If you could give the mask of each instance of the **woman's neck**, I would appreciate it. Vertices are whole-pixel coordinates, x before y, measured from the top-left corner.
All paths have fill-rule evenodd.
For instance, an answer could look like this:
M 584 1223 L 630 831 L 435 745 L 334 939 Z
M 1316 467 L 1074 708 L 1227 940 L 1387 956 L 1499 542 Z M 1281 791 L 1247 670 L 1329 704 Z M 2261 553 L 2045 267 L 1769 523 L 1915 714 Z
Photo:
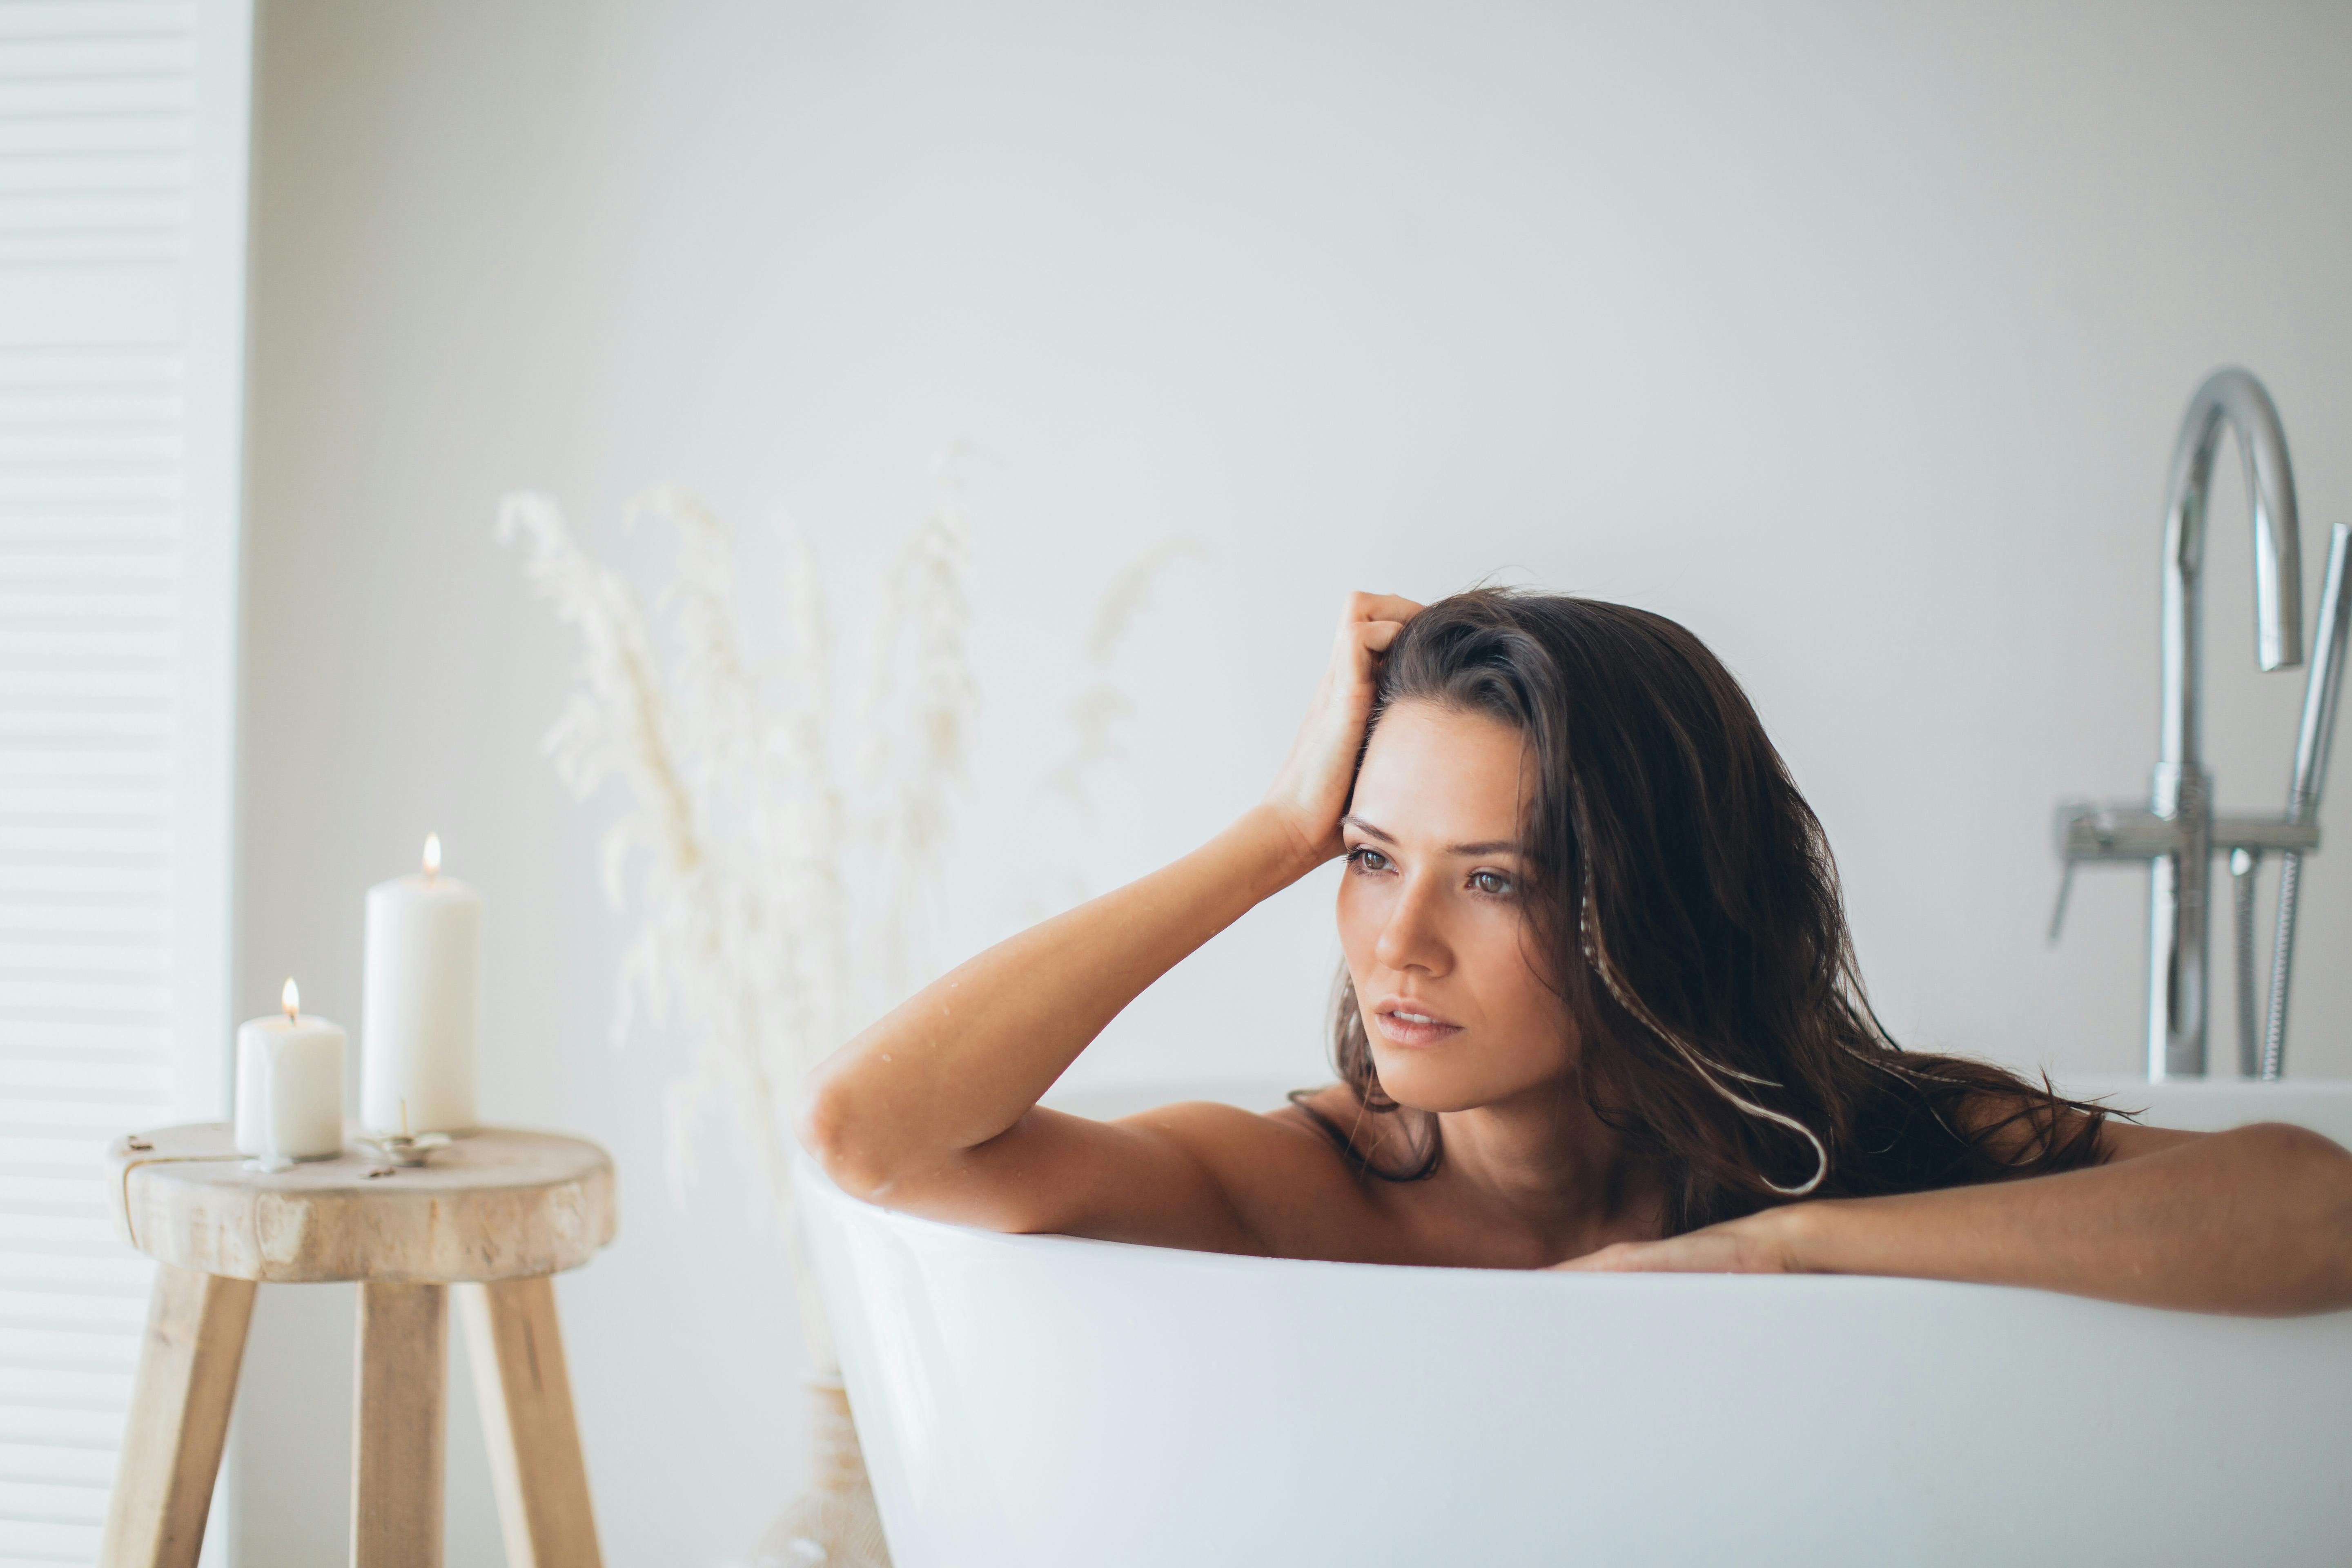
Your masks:
M 1452 1186 L 1455 1197 L 1501 1225 L 1521 1231 L 1548 1262 L 1576 1256 L 1619 1239 L 1652 1239 L 1662 1233 L 1663 1194 L 1654 1174 L 1641 1170 L 1626 1155 L 1620 1134 L 1596 1118 L 1572 1079 L 1544 1083 L 1511 1099 L 1465 1110 L 1438 1113 L 1444 1159 L 1435 1180 Z

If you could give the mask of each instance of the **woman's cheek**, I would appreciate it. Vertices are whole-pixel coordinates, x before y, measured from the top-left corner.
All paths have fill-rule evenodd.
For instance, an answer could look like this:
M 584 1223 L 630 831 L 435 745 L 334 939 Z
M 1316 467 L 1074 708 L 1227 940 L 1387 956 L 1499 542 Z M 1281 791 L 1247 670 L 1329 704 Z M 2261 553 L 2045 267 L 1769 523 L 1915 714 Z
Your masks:
M 1496 944 L 1482 943 L 1477 988 L 1484 1008 L 1503 1035 L 1529 1053 L 1530 1066 L 1547 1072 L 1563 1065 L 1568 1055 L 1569 1016 L 1565 1004 L 1529 965 L 1519 923 L 1515 917 Z
M 1369 972 L 1379 936 L 1381 914 L 1370 890 L 1361 886 L 1362 878 L 1350 870 L 1342 869 L 1344 878 L 1337 900 L 1337 927 L 1344 955 L 1354 979 L 1360 983 Z

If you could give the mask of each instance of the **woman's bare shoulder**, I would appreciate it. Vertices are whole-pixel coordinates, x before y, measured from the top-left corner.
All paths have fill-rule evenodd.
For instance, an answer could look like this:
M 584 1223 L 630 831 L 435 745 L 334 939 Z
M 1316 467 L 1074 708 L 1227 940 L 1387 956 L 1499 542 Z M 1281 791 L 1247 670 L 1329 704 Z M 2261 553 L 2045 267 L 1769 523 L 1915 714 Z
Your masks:
M 1175 1102 L 1120 1119 L 1121 1124 L 1150 1127 L 1179 1142 L 1216 1180 L 1268 1256 L 1350 1260 L 1385 1260 L 1396 1246 L 1395 1222 L 1327 1132 L 1295 1102 L 1261 1113 L 1215 1100 Z M 1339 1108 L 1353 1106 L 1344 1085 L 1305 1098 L 1344 1129 L 1349 1122 Z

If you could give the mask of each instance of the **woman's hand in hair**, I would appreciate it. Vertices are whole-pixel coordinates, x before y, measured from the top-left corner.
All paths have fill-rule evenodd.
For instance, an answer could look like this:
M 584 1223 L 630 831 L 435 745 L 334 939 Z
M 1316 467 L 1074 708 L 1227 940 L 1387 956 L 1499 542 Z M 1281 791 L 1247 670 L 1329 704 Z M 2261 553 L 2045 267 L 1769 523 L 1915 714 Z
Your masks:
M 1790 1243 L 1791 1231 L 1784 1216 L 1802 1205 L 1787 1205 L 1654 1241 L 1616 1243 L 1549 1267 L 1553 1270 L 1600 1272 L 1675 1272 L 1787 1273 L 1806 1271 Z
M 1341 853 L 1343 847 L 1339 825 L 1349 800 L 1374 692 L 1379 660 L 1423 605 L 1402 597 L 1358 592 L 1350 595 L 1342 611 L 1330 656 L 1303 723 L 1265 802 L 1296 836 L 1304 858 L 1317 865 Z

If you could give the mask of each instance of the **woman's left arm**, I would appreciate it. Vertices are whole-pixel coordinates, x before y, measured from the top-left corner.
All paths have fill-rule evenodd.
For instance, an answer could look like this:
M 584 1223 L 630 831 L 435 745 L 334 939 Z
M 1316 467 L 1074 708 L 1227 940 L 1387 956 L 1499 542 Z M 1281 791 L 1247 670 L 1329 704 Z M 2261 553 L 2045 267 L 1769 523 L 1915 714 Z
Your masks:
M 1572 1270 L 1864 1273 L 2026 1286 L 2149 1306 L 2251 1315 L 2292 1315 L 2352 1308 L 2352 1153 L 2320 1134 L 2286 1123 L 2263 1123 L 2218 1133 L 2191 1133 L 2109 1121 L 2101 1127 L 2104 1163 L 2063 1173 L 1908 1194 L 1795 1203 L 1656 1242 L 1621 1243 L 1553 1267 Z

